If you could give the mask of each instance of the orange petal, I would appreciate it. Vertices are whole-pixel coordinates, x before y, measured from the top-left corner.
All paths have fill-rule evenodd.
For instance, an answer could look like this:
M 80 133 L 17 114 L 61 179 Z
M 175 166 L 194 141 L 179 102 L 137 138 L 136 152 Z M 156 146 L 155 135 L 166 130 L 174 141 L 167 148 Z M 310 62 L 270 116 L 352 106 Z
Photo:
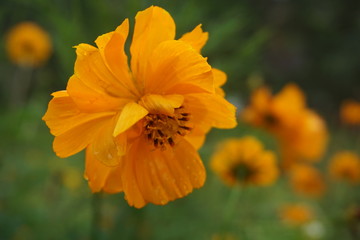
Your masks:
M 174 108 L 179 108 L 182 104 L 185 98 L 181 95 L 163 95 L 149 94 L 151 95 L 146 95 L 141 99 L 140 104 L 145 108 L 151 113 L 159 113 L 168 115 L 172 115 L 174 112 Z
M 92 152 L 95 157 L 101 162 L 105 165 L 110 167 L 115 166 L 119 164 L 122 156 L 125 154 L 126 150 L 127 139 L 125 134 L 121 134 L 116 137 L 117 138 L 113 137 L 114 127 L 115 126 L 114 121 L 109 122 L 100 129 L 99 130 L 92 144 Z
M 85 172 L 84 174 L 93 193 L 94 192 L 98 192 L 102 190 L 112 193 L 118 192 L 122 192 L 122 186 L 120 177 L 121 171 L 121 166 L 119 165 L 116 167 L 111 167 L 107 166 L 102 163 L 92 154 L 91 146 L 87 148 L 86 155 Z
M 50 132 L 55 136 L 61 135 L 72 128 L 92 120 L 105 117 L 110 117 L 114 116 L 114 112 L 88 113 L 82 113 L 77 107 L 66 91 L 60 91 L 52 94 L 54 97 L 49 103 L 47 112 L 42 118 L 50 129 Z
M 214 85 L 215 87 L 219 87 L 225 84 L 227 80 L 227 76 L 226 73 L 218 69 L 214 68 L 212 68 L 212 72 L 214 77 Z
M 169 13 L 165 10 L 159 7 L 151 6 L 145 10 L 137 13 L 135 20 L 135 26 L 134 31 L 133 38 L 130 49 L 131 55 L 131 67 L 136 79 L 140 80 L 142 85 L 144 78 L 144 73 L 146 70 L 149 58 L 153 51 L 157 46 L 159 44 L 164 41 L 174 39 L 175 35 L 175 24 L 172 18 Z
M 126 54 L 124 50 L 124 46 L 128 35 L 129 29 L 129 22 L 126 18 L 121 25 L 117 27 L 115 31 L 102 35 L 97 38 L 95 42 L 104 61 L 104 62 L 111 72 L 117 79 L 119 84 L 135 95 L 138 94 L 130 75 L 130 71 L 128 65 L 128 60 Z
M 146 92 L 164 94 L 170 92 L 176 94 L 177 92 L 177 85 L 184 84 L 194 85 L 200 88 L 205 92 L 214 92 L 213 73 L 212 75 L 211 66 L 207 63 L 207 59 L 203 57 L 198 53 L 189 45 L 181 41 L 173 40 L 161 43 L 154 51 L 149 63 L 151 67 L 147 74 L 146 83 Z
M 99 118 L 88 121 L 76 126 L 61 134 L 55 137 L 53 144 L 54 152 L 60 157 L 64 158 L 72 155 L 82 150 L 86 147 L 93 141 L 96 136 L 95 134 L 105 125 L 109 122 L 113 121 L 107 116 L 105 117 Z
M 185 95 L 185 99 L 184 104 L 191 114 L 194 125 L 200 125 L 205 124 L 206 126 L 210 126 L 220 128 L 233 128 L 237 125 L 236 120 L 235 114 L 236 108 L 222 97 L 216 94 L 198 93 L 200 94 L 191 94 Z
M 124 98 L 119 98 L 107 95 L 92 88 L 88 86 L 80 79 L 76 75 L 72 75 L 68 81 L 67 90 L 74 102 L 80 110 L 88 113 L 93 112 L 116 111 L 118 110 L 128 102 L 132 100 Z
M 293 124 L 305 108 L 305 97 L 302 91 L 297 85 L 293 84 L 288 84 L 283 88 L 281 92 L 274 96 L 271 103 L 271 111 L 283 121 L 283 124 L 286 124 L 288 126 Z
M 116 124 L 113 134 L 113 136 L 117 136 L 122 133 L 128 129 L 148 114 L 148 112 L 145 108 L 138 104 L 134 102 L 129 102 L 131 103 L 126 104 L 122 111 L 121 112 Z
M 77 57 L 75 64 L 75 72 L 74 77 L 70 78 L 67 88 L 69 94 L 80 107 L 87 111 L 101 111 L 108 110 L 117 106 L 117 101 L 123 102 L 122 101 L 134 98 L 134 95 L 127 89 L 121 83 L 111 72 L 105 64 L 98 49 L 86 44 L 79 44 L 76 49 Z M 97 109 L 92 105 L 96 105 L 99 107 L 106 107 L 103 109 Z
M 184 34 L 179 40 L 183 41 L 189 44 L 198 52 L 200 52 L 203 47 L 206 43 L 208 39 L 208 33 L 203 31 L 201 27 L 203 25 L 199 24 L 198 26 L 194 28 L 191 32 L 187 33 Z
M 169 148 L 163 151 L 159 150 L 151 150 L 151 148 L 144 139 L 140 138 L 133 146 L 128 155 L 124 167 L 124 172 L 126 172 L 122 179 L 126 198 L 129 204 L 138 208 L 143 207 L 147 202 L 163 205 L 175 199 L 183 197 L 191 192 L 194 188 L 198 188 L 202 186 L 205 180 L 205 169 L 198 154 L 192 146 L 184 140 L 177 142 L 174 148 Z
M 184 137 L 195 149 L 199 149 L 203 144 L 205 140 L 206 134 L 211 128 L 211 127 L 203 125 L 201 126 L 196 126 Z

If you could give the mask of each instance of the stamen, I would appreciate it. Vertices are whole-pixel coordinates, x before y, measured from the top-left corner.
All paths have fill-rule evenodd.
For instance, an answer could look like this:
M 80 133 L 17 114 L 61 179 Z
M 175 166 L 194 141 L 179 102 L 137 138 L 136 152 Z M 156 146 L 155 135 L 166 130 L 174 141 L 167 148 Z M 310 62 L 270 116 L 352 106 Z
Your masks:
M 169 145 L 173 147 L 175 144 L 172 138 L 170 137 L 168 140 L 168 143 L 171 144 Z
M 185 122 L 190 121 L 190 114 L 185 112 L 184 106 L 174 109 L 174 115 L 158 114 L 153 114 L 149 113 L 145 118 L 144 125 L 144 133 L 149 142 L 151 142 L 155 148 L 160 148 L 160 150 L 166 150 L 166 147 L 169 146 L 174 147 L 176 144 L 176 138 L 180 136 L 185 136 L 193 128 L 185 126 Z
M 178 120 L 183 121 L 188 121 L 189 119 L 185 117 L 181 117 L 183 118 L 178 118 Z

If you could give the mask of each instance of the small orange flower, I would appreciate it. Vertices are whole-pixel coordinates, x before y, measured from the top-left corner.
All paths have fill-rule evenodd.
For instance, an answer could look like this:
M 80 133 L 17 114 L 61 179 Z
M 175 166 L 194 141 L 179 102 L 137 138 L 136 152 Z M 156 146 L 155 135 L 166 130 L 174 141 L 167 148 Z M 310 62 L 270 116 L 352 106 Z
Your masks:
M 59 157 L 68 157 L 86 148 L 86 158 L 85 175 L 93 192 L 103 191 L 111 193 L 124 192 L 129 205 L 139 208 L 148 203 L 163 204 L 186 195 L 203 185 L 205 180 L 205 170 L 197 151 L 204 142 L 205 136 L 211 127 L 232 128 L 236 126 L 235 107 L 224 99 L 216 90 L 223 82 L 226 75 L 219 70 L 213 69 L 199 52 L 207 40 L 207 34 L 202 31 L 200 25 L 178 40 L 174 40 L 175 34 L 175 24 L 169 13 L 161 8 L 152 6 L 136 15 L 136 21 L 130 49 L 131 56 L 130 67 L 124 47 L 129 31 L 129 23 L 128 18 L 114 31 L 98 37 L 95 42 L 97 47 L 82 43 L 76 47 L 77 58 L 75 64 L 75 73 L 69 80 L 66 90 L 53 93 L 47 112 L 43 118 L 55 137 L 53 148 Z
M 360 160 L 359 156 L 355 153 L 348 151 L 343 151 L 336 153 L 331 159 L 331 161 L 329 167 L 329 171 L 332 178 L 346 181 L 350 183 L 356 184 L 360 183 Z
M 274 154 L 270 151 L 265 151 L 261 143 L 256 138 L 249 136 L 238 139 L 229 139 L 220 144 L 218 150 L 214 154 L 211 161 L 211 167 L 227 184 L 232 185 L 238 184 L 243 185 L 270 185 L 278 178 L 278 169 L 276 165 L 276 159 Z
M 312 197 L 318 197 L 322 196 L 325 191 L 325 184 L 322 176 L 319 171 L 315 168 L 309 165 L 302 164 L 298 164 L 298 165 L 293 166 L 290 172 L 290 181 L 292 186 L 295 191 L 301 194 Z
M 342 105 L 340 111 L 340 115 L 342 122 L 343 122 L 350 125 L 360 125 L 360 102 L 359 102 L 352 100 L 346 100 Z
M 9 57 L 15 64 L 36 67 L 42 64 L 48 60 L 52 51 L 52 47 L 50 38 L 47 32 L 44 31 L 41 27 L 34 23 L 30 22 L 24 22 L 15 26 L 8 32 L 6 40 L 6 49 L 8 53 Z
M 326 148 L 328 136 L 325 123 L 317 114 L 306 107 L 305 97 L 299 87 L 294 84 L 287 84 L 277 95 L 272 96 L 270 90 L 264 87 L 255 90 L 251 97 L 250 106 L 246 107 L 241 114 L 241 118 L 246 122 L 265 129 L 274 135 L 280 143 L 280 147 L 282 151 L 283 166 L 287 167 L 300 160 L 315 161 L 319 160 Z
M 302 225 L 309 222 L 314 218 L 312 210 L 307 206 L 303 204 L 290 204 L 292 205 L 287 205 L 282 208 L 280 212 L 280 216 L 283 221 L 287 224 L 297 226 Z

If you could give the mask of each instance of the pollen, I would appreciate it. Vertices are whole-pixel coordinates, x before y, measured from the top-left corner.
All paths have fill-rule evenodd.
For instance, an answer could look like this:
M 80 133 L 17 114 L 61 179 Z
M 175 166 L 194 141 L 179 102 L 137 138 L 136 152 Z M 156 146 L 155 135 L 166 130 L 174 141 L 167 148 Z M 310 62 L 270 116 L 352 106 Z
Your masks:
M 174 108 L 174 115 L 159 114 L 155 114 L 149 113 L 145 118 L 144 133 L 149 142 L 153 144 L 155 148 L 159 148 L 162 150 L 166 150 L 166 147 L 169 146 L 174 147 L 177 136 L 185 136 L 190 130 L 191 132 L 191 127 L 187 126 L 188 122 L 190 119 L 190 114 L 184 111 L 184 109 L 182 106 L 179 108 Z

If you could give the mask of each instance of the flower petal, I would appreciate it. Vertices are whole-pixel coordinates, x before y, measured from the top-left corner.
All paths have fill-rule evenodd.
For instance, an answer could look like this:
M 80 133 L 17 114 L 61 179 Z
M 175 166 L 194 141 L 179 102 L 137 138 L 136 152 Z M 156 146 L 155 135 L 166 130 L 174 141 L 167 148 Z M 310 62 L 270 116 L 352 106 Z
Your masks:
M 130 48 L 131 56 L 131 65 L 132 71 L 138 81 L 142 84 L 144 80 L 144 75 L 143 75 L 146 70 L 149 58 L 153 51 L 157 46 L 161 42 L 174 39 L 175 35 L 175 24 L 170 14 L 165 10 L 159 7 L 151 6 L 145 10 L 137 13 L 135 20 L 135 25 L 132 43 Z
M 171 115 L 174 113 L 174 108 L 179 108 L 182 104 L 185 98 L 181 95 L 163 95 L 149 94 L 151 95 L 146 95 L 141 99 L 140 104 L 145 108 L 151 113 L 158 113 L 162 114 Z
M 236 108 L 222 97 L 216 94 L 198 93 L 200 94 L 191 94 L 185 95 L 185 99 L 184 104 L 185 108 L 188 109 L 192 116 L 191 120 L 193 121 L 195 126 L 205 124 L 203 125 L 210 126 L 220 128 L 233 128 L 237 125 L 236 120 L 235 114 Z
M 131 77 L 130 72 L 128 65 L 128 60 L 126 54 L 124 50 L 124 46 L 128 35 L 129 29 L 129 22 L 126 18 L 121 25 L 117 27 L 115 31 L 105 34 L 98 37 L 95 42 L 104 61 L 104 62 L 111 72 L 117 79 L 119 84 L 135 95 L 138 95 L 137 89 L 135 87 Z
M 115 112 L 88 113 L 82 113 L 77 107 L 66 91 L 61 91 L 51 94 L 55 97 L 49 102 L 47 113 L 42 118 L 50 129 L 51 134 L 57 136 L 62 134 L 77 126 L 89 121 L 100 118 L 107 117 L 111 117 L 115 115 Z
M 122 133 L 128 129 L 148 114 L 148 112 L 145 108 L 138 104 L 134 102 L 129 102 L 131 103 L 126 104 L 122 111 L 121 112 L 116 124 L 113 134 L 113 136 L 117 136 Z
M 140 138 L 133 146 L 126 158 L 126 162 L 124 166 L 124 175 L 122 179 L 126 198 L 129 204 L 139 208 L 143 207 L 147 202 L 163 205 L 170 201 L 180 198 L 192 192 L 193 188 L 199 188 L 204 184 L 205 178 L 205 170 L 200 158 L 194 148 L 185 140 L 179 141 L 173 148 L 169 148 L 163 151 L 159 150 L 155 150 L 151 151 L 151 147 L 147 143 L 145 139 Z M 144 149 L 141 151 L 138 149 Z
M 118 165 L 121 161 L 121 157 L 125 154 L 126 150 L 127 140 L 125 134 L 120 134 L 115 137 L 113 135 L 115 125 L 115 121 L 111 121 L 105 125 L 96 133 L 96 137 L 93 142 L 91 146 L 92 152 L 95 157 L 101 162 L 105 165 L 110 167 Z
M 67 90 L 69 94 L 73 99 L 77 105 L 85 111 L 105 111 L 116 108 L 120 104 L 125 101 L 129 101 L 135 97 L 129 90 L 125 88 L 117 78 L 113 75 L 105 64 L 98 49 L 86 44 L 79 44 L 76 49 L 77 57 L 75 64 L 75 75 L 69 79 Z
M 182 41 L 174 40 L 161 43 L 154 51 L 151 57 L 150 66 L 147 76 L 145 89 L 147 93 L 160 93 L 158 94 L 172 93 L 177 94 L 177 85 L 185 84 L 194 85 L 199 88 L 201 88 L 203 92 L 209 92 L 213 93 L 214 91 L 213 75 L 211 70 L 211 66 L 207 63 L 207 59 L 203 57 L 190 46 Z
M 79 152 L 89 145 L 93 141 L 96 136 L 96 134 L 103 126 L 107 124 L 107 122 L 112 122 L 112 119 L 107 116 L 99 118 L 88 121 L 76 126 L 61 134 L 55 137 L 53 144 L 53 148 L 56 154 L 60 157 L 64 158 L 72 155 Z
M 203 125 L 201 126 L 195 126 L 184 138 L 197 150 L 203 146 L 205 140 L 206 134 L 211 128 L 211 127 Z
M 199 24 L 198 26 L 194 28 L 191 32 L 187 33 L 184 34 L 179 40 L 186 42 L 192 46 L 197 52 L 200 52 L 203 47 L 206 43 L 208 39 L 208 33 L 203 31 L 201 27 L 203 25 Z
M 214 78 L 214 85 L 215 87 L 219 87 L 225 84 L 227 80 L 227 76 L 226 73 L 218 69 L 214 68 L 212 68 L 212 70 Z
M 93 154 L 90 146 L 86 152 L 86 156 L 85 171 L 84 175 L 87 180 L 92 192 L 98 192 L 102 190 L 106 192 L 113 193 L 122 191 L 122 185 L 120 177 L 121 169 L 121 164 L 116 167 L 110 167 L 105 165 L 99 161 Z

